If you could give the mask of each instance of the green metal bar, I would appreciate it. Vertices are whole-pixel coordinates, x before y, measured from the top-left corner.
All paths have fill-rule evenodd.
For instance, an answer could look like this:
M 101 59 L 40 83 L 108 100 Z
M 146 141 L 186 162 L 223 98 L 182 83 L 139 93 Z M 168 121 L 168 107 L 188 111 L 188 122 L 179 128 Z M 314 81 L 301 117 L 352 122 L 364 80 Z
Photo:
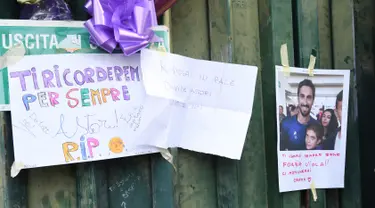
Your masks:
M 99 162 L 83 163 L 76 166 L 77 193 L 77 207 L 80 208 L 92 207 L 93 208 L 104 208 L 109 207 L 108 200 L 108 194 L 107 173 L 106 168 L 105 161 L 100 161 Z
M 275 65 L 281 65 L 280 50 L 281 45 L 286 43 L 288 47 L 289 64 L 293 67 L 294 63 L 293 22 L 292 19 L 292 0 L 267 0 L 259 2 L 260 32 L 260 49 L 262 60 L 262 83 L 263 103 L 264 125 L 268 128 L 265 132 L 267 171 L 267 182 L 268 206 L 274 208 L 284 207 L 287 208 L 299 208 L 301 204 L 301 198 L 300 191 L 288 192 L 281 194 L 279 192 L 278 182 L 277 141 L 275 138 L 277 138 L 275 110 L 276 103 L 275 100 L 276 95 L 275 88 Z
M 76 166 L 77 207 L 80 208 L 92 207 L 95 208 L 105 208 L 109 206 L 108 200 L 107 173 L 106 169 L 106 165 L 104 161 L 94 162 L 78 164 Z M 84 4 L 88 1 L 84 0 L 76 0 L 68 2 L 70 6 L 74 20 L 86 20 L 90 17 L 84 8 Z
M 373 126 L 371 124 L 375 115 L 373 108 L 375 101 L 372 95 L 375 89 L 374 82 L 375 78 L 374 71 L 375 60 L 374 59 L 374 32 L 372 29 L 375 16 L 373 10 L 375 6 L 375 2 L 370 0 L 361 1 L 343 0 L 332 0 L 332 22 L 333 46 L 334 68 L 343 69 L 355 69 L 354 73 L 356 76 L 351 76 L 351 84 L 348 115 L 348 132 L 346 149 L 345 188 L 340 191 L 340 207 L 346 208 L 357 207 L 372 207 L 374 203 L 374 198 L 369 184 L 375 183 L 373 160 L 370 156 L 373 152 L 374 141 L 367 136 L 371 134 Z
M 331 12 L 332 10 L 331 5 L 331 1 L 323 0 L 318 0 L 318 16 L 319 38 L 319 48 L 320 60 L 319 67 L 325 69 L 333 69 L 332 44 L 333 40 L 332 39 L 332 27 Z M 339 189 L 326 189 L 326 206 L 330 208 L 339 208 Z
M 150 162 L 149 161 L 150 156 L 146 155 L 144 156 L 136 156 L 124 158 L 109 160 L 106 161 L 108 169 L 108 191 L 109 207 L 141 207 L 147 208 L 152 207 L 153 203 L 152 201 L 151 182 Z
M 318 13 L 318 1 L 304 0 L 296 1 L 296 9 L 297 27 L 297 31 L 298 37 L 296 37 L 298 41 L 298 46 L 295 46 L 297 51 L 298 57 L 296 57 L 297 61 L 297 66 L 307 68 L 309 61 L 310 54 L 312 49 L 316 49 L 318 51 L 316 63 L 315 68 L 319 68 L 320 62 L 319 34 Z M 310 198 L 309 202 L 311 208 L 319 207 L 320 208 L 326 207 L 326 201 L 325 190 L 317 190 L 317 194 L 318 200 L 314 202 L 311 194 L 307 190 L 305 193 L 309 194 Z
M 160 154 L 156 154 L 151 156 L 151 170 L 152 196 L 153 208 L 173 208 L 175 203 L 174 198 L 174 186 L 173 188 L 174 171 L 173 166 L 166 161 Z M 171 27 L 170 22 L 170 12 L 168 9 L 165 14 L 159 17 L 158 21 L 159 25 L 165 25 L 170 28 Z M 175 157 L 173 149 L 171 152 L 174 157 Z M 170 46 L 170 40 L 168 40 L 168 41 Z
M 160 154 L 156 154 L 151 156 L 151 167 L 152 199 L 153 197 L 152 204 L 153 202 L 152 208 L 173 208 L 174 204 L 173 195 L 174 195 L 173 188 L 173 169 L 172 165 L 167 162 Z
M 5 208 L 10 207 L 17 207 L 24 208 L 28 207 L 27 204 L 27 170 L 23 170 L 18 174 L 16 178 L 11 178 L 10 175 L 11 166 L 14 161 L 13 152 L 13 145 L 11 127 L 12 127 L 11 123 L 10 112 L 1 112 L 0 115 L 0 178 L 0 206 Z
M 208 0 L 209 20 L 210 44 L 210 50 L 211 60 L 223 62 L 233 62 L 233 31 L 232 2 L 228 0 Z M 228 207 L 235 208 L 239 208 L 239 192 L 238 177 L 239 171 L 238 169 L 239 165 L 238 161 L 220 157 L 216 157 L 216 175 L 217 197 L 217 207 L 224 208 Z
M 178 157 L 176 157 L 177 173 L 175 183 L 175 194 L 176 206 L 180 208 L 202 207 L 207 208 L 217 208 L 216 185 L 216 176 L 214 163 L 215 159 L 214 156 L 178 149 Z M 177 54 L 185 55 L 190 57 L 209 60 L 209 38 L 207 14 L 207 2 L 202 0 L 179 0 L 172 8 L 171 12 L 172 20 L 172 34 L 173 52 Z
M 29 170 L 28 191 L 28 203 L 27 207 L 33 208 L 46 207 L 44 208 L 63 207 L 76 207 L 76 186 L 75 172 L 72 165 L 65 165 L 61 166 L 54 166 L 42 168 L 31 169 Z
M 15 207 L 24 208 L 28 207 L 27 204 L 27 177 L 28 171 L 26 170 L 21 171 L 16 178 L 10 178 L 10 170 L 11 166 L 14 161 L 13 150 L 13 144 L 11 128 L 12 127 L 11 123 L 10 112 L 0 112 L 0 202 L 0 206 L 5 208 L 10 207 Z M 19 19 L 19 6 L 16 1 L 0 0 L 0 19 Z
M 239 192 L 239 207 L 267 207 L 266 167 L 265 156 L 265 148 L 263 118 L 263 108 L 261 79 L 262 75 L 262 67 L 259 67 L 258 74 L 254 97 L 254 101 L 252 115 L 241 160 L 239 162 L 239 172 L 238 176 Z M 259 27 L 258 0 L 248 0 L 246 1 L 232 1 L 233 33 L 233 63 L 261 66 L 259 33 L 260 29 Z

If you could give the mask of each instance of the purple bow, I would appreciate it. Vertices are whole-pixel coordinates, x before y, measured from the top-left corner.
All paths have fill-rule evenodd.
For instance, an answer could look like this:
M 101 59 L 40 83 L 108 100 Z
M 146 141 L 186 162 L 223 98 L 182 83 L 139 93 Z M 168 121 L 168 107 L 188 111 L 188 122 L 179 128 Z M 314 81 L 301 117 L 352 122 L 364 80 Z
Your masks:
M 151 28 L 152 27 L 157 25 L 156 14 L 153 0 L 88 0 L 85 6 L 87 12 L 93 17 L 84 23 L 90 34 L 90 42 L 102 48 L 111 54 L 118 44 L 125 55 L 130 56 L 148 45 L 149 43 L 162 41 L 154 34 Z

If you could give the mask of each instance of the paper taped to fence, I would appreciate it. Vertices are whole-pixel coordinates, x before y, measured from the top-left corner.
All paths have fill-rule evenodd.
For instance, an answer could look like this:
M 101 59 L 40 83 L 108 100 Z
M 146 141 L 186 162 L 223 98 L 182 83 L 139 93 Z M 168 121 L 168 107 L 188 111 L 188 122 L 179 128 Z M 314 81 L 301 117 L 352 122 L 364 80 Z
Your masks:
M 10 100 L 12 104 L 12 124 L 15 155 L 15 162 L 24 164 L 24 168 L 47 166 L 60 164 L 81 162 L 158 152 L 158 148 L 148 147 L 135 147 L 131 145 L 143 127 L 141 123 L 154 116 L 152 108 L 143 105 L 146 96 L 141 77 L 141 72 L 139 64 L 139 55 L 128 57 L 118 54 L 61 54 L 59 55 L 32 55 L 26 56 L 16 64 L 8 67 L 10 90 Z
M 324 70 L 314 69 L 314 76 L 310 76 L 312 71 L 309 69 L 290 67 L 290 74 L 287 76 L 284 75 L 282 66 L 276 66 L 276 94 L 277 102 L 276 111 L 278 139 L 278 158 L 279 186 L 280 192 L 284 192 L 307 189 L 338 188 L 344 188 L 345 159 L 347 135 L 347 123 L 350 77 L 350 70 Z
M 206 72 L 208 86 L 212 86 L 212 100 L 206 99 L 200 104 L 196 98 L 194 103 L 183 102 L 147 95 L 145 89 L 148 70 L 142 75 L 139 55 L 125 57 L 121 54 L 52 54 L 48 55 L 27 55 L 18 62 L 8 67 L 8 75 L 10 90 L 10 100 L 12 104 L 12 124 L 15 159 L 15 164 L 22 164 L 20 169 L 99 160 L 159 152 L 159 148 L 180 147 L 199 152 L 213 154 L 236 159 L 240 158 L 250 118 L 256 78 L 256 67 L 238 66 L 228 67 L 224 64 L 212 63 L 218 72 L 212 72 L 211 64 L 207 64 L 200 72 Z M 225 103 L 215 103 L 214 100 L 224 102 L 223 97 L 232 93 L 238 94 L 227 98 L 236 104 Z M 201 66 L 201 61 L 186 63 L 188 67 Z M 235 102 L 250 104 L 247 108 L 243 105 Z M 197 85 L 200 89 L 204 85 Z M 155 61 L 150 57 L 150 62 Z
M 257 76 L 257 67 L 244 65 L 223 63 L 195 59 L 173 54 L 160 52 L 147 49 L 141 51 L 141 63 L 146 93 L 154 98 L 164 102 L 164 107 L 160 107 L 162 115 L 152 122 L 149 129 L 165 127 L 157 134 L 145 134 L 139 141 L 145 143 L 151 143 L 156 146 L 163 147 L 179 147 L 199 152 L 223 156 L 234 159 L 240 159 L 252 111 L 255 87 Z M 144 133 L 153 133 L 153 131 L 147 131 Z

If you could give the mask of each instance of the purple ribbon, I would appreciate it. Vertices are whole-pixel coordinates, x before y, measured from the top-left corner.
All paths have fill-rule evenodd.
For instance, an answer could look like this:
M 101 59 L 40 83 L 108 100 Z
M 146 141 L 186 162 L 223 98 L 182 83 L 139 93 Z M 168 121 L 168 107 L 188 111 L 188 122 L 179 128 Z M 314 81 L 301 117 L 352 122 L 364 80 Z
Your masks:
M 125 55 L 129 56 L 146 47 L 149 43 L 162 41 L 154 33 L 150 27 L 157 26 L 157 22 L 155 8 L 153 0 L 88 0 L 85 6 L 87 12 L 93 17 L 84 23 L 90 34 L 90 41 L 91 43 L 100 47 L 110 53 L 119 45 Z

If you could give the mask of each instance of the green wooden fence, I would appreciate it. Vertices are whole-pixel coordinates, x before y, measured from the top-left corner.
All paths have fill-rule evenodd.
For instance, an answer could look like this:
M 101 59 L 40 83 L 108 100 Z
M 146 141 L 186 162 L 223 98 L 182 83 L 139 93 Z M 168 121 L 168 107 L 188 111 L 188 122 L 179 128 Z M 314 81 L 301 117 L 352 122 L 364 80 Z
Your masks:
M 279 208 L 320 207 L 341 207 L 346 208 L 361 207 L 362 199 L 358 125 L 356 80 L 361 80 L 359 76 L 354 77 L 351 92 L 345 185 L 346 189 L 336 190 L 318 190 L 318 202 L 313 202 L 308 191 L 293 192 L 280 194 L 278 190 L 276 142 L 275 94 L 274 65 L 280 63 L 280 46 L 284 43 L 288 44 L 290 63 L 296 66 L 307 67 L 311 48 L 318 50 L 317 68 L 360 68 L 362 77 L 374 66 L 372 57 L 368 58 L 365 53 L 370 53 L 366 43 L 373 47 L 372 40 L 365 39 L 366 28 L 370 28 L 369 11 L 375 3 L 370 0 L 262 0 L 180 0 L 162 20 L 171 27 L 172 45 L 172 52 L 196 58 L 260 66 L 260 71 L 257 81 L 253 113 L 249 128 L 242 158 L 238 161 L 181 150 L 174 150 L 177 172 L 157 154 L 96 162 L 25 170 L 12 180 L 9 175 L 10 166 L 13 161 L 13 156 L 9 113 L 0 113 L 0 208 L 22 208 L 26 207 L 37 208 L 88 207 L 167 208 L 171 207 L 194 208 L 228 207 L 232 208 L 265 207 Z M 0 18 L 17 19 L 19 14 L 19 7 L 15 0 L 0 0 Z M 84 20 L 89 18 L 82 8 L 86 0 L 68 0 L 76 20 Z M 356 28 L 363 37 L 355 37 L 353 23 L 359 23 Z M 359 103 L 366 102 L 370 99 L 359 93 Z M 363 88 L 371 85 L 367 82 L 357 84 Z M 134 189 L 131 196 L 125 196 L 128 189 Z M 355 62 L 355 57 L 362 61 L 364 65 Z M 363 10 L 367 13 L 358 16 Z

